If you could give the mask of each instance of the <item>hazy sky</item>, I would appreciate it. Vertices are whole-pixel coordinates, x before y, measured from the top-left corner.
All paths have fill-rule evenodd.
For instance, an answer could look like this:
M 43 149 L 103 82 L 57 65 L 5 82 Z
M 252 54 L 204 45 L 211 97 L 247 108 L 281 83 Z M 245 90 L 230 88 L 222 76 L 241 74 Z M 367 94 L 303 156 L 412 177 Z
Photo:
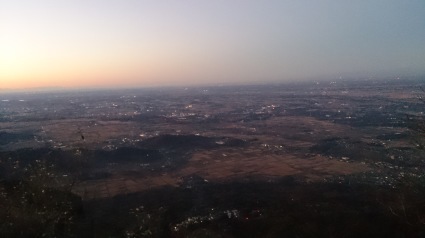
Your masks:
M 420 0 L 337 0 L 331 1 L 275 0 L 180 0 L 167 1 L 155 0 L 150 1 L 122 0 L 9 0 L 0 0 L 0 88 L 59 87 L 181 85 L 186 84 L 260 82 L 331 78 L 359 76 L 425 75 L 425 0 Z

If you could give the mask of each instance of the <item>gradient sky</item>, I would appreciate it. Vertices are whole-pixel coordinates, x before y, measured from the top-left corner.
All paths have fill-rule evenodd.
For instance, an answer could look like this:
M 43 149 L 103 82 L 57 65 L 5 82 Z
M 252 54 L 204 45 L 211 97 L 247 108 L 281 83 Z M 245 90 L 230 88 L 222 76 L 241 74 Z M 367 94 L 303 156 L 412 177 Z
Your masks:
M 0 88 L 132 86 L 143 86 L 270 82 L 348 77 L 390 77 L 400 75 L 425 75 L 425 0 L 371 0 L 347 1 L 267 0 L 209 0 L 166 1 L 106 0 L 72 0 L 68 1 L 48 0 L 0 0 Z

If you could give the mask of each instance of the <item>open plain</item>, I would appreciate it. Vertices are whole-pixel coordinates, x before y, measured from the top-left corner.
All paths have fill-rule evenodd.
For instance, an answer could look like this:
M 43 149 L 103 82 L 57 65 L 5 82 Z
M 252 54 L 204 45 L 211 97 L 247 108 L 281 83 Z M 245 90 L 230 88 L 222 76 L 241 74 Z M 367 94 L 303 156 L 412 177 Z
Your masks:
M 342 208 L 345 220 L 365 218 L 364 212 L 350 215 L 354 210 L 378 207 L 370 213 L 382 218 L 382 226 L 399 222 L 415 224 L 406 230 L 412 234 L 423 234 L 423 204 L 402 200 L 403 206 L 420 208 L 408 214 L 398 209 L 401 196 L 415 198 L 420 195 L 408 190 L 407 195 L 400 195 L 402 189 L 411 186 L 411 178 L 422 179 L 425 166 L 421 132 L 417 127 L 423 118 L 424 108 L 420 81 L 388 80 L 384 81 L 371 80 L 363 82 L 351 81 L 248 86 L 113 90 L 18 93 L 0 93 L 0 161 L 2 186 L 7 190 L 7 182 L 23 179 L 33 172 L 31 179 L 38 178 L 45 172 L 51 183 L 48 188 L 62 188 L 80 200 L 86 215 L 75 229 L 84 234 L 121 234 L 127 225 L 104 218 L 105 213 L 133 224 L 129 211 L 141 205 L 160 220 L 148 226 L 161 226 L 162 236 L 187 237 L 209 234 L 213 237 L 246 237 L 250 226 L 265 226 L 277 234 L 300 234 L 304 237 L 319 231 L 318 220 L 336 216 Z M 275 230 L 290 219 L 300 219 L 301 213 L 308 217 L 309 228 L 305 230 L 299 227 Z M 339 234 L 346 228 L 351 229 L 352 223 L 345 223 L 335 228 L 329 219 L 323 236 Z M 300 210 L 291 210 L 287 206 L 298 199 Z M 289 216 L 282 220 L 275 219 L 285 213 Z M 347 198 L 351 196 L 358 200 L 351 203 Z M 115 228 L 102 229 L 113 223 Z M 363 234 L 360 228 L 353 234 Z M 247 218 L 256 218 L 248 223 Z

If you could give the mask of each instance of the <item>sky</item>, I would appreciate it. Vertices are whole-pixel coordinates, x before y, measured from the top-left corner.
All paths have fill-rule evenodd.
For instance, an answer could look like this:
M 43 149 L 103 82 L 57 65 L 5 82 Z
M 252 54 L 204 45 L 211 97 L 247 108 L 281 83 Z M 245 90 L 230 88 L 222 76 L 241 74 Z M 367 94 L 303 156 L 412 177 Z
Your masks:
M 425 75 L 425 0 L 361 0 L 357 1 L 341 0 L 267 0 L 263 1 L 253 0 L 154 0 L 150 1 L 122 0 L 72 0 L 67 1 L 49 0 L 0 0 L 0 89 L 16 89 L 44 87 L 137 87 L 183 85 L 257 83 L 346 78 L 351 77 L 395 77 L 401 75 Z

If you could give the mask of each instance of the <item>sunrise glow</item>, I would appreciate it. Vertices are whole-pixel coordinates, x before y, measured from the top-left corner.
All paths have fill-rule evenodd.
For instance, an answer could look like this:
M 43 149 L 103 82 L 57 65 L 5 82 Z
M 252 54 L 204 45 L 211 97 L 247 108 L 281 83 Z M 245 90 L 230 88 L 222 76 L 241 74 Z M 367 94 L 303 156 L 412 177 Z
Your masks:
M 266 3 L 255 1 L 190 1 L 183 3 L 172 1 L 28 1 L 0 1 L 0 88 L 67 87 L 122 87 L 257 82 L 275 82 L 319 78 L 337 78 L 342 75 L 363 77 L 368 75 L 383 76 L 402 74 L 424 74 L 425 50 L 422 44 L 425 37 L 425 31 L 423 26 L 425 7 L 422 1 L 412 1 L 408 3 L 380 1 L 342 4 L 336 1 L 325 1 L 321 3 L 282 1 L 270 1 Z

